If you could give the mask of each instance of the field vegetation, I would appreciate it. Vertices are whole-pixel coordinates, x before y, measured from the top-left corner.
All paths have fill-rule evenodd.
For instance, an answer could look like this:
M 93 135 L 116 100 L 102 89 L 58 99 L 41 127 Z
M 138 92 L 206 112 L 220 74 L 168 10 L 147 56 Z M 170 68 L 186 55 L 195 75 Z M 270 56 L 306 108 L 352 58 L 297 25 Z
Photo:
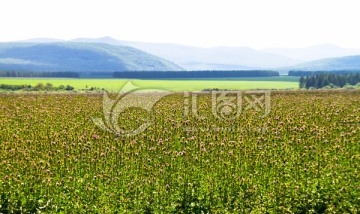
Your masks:
M 154 122 L 143 132 L 129 137 L 104 131 L 93 124 L 92 117 L 103 118 L 102 94 L 0 94 L 0 213 L 138 213 L 325 213 L 360 213 L 360 207 L 360 91 L 303 91 L 271 92 L 271 111 L 267 116 L 253 108 L 244 109 L 235 120 L 220 120 L 212 114 L 210 93 L 198 94 L 197 104 L 198 115 L 184 113 L 184 96 L 181 92 L 162 98 L 149 112 L 137 108 L 129 109 L 121 114 L 117 121 L 121 129 L 134 130 L 146 119 Z

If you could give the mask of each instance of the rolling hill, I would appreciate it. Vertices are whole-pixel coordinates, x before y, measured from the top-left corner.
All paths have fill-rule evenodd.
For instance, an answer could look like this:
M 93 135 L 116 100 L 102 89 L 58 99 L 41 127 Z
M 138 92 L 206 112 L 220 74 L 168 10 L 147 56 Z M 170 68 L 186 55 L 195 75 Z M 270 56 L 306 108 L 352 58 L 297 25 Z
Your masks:
M 160 43 L 133 42 L 131 41 L 117 40 L 110 37 L 103 37 L 101 38 L 79 38 L 71 41 L 78 42 L 89 42 L 102 43 L 114 45 L 124 45 L 133 47 L 155 55 L 171 61 L 188 70 L 241 70 L 264 69 L 270 69 L 279 67 L 296 65 L 302 61 L 285 57 L 281 55 L 253 49 L 245 47 L 221 47 L 205 48 L 190 46 L 176 44 Z
M 360 55 L 357 55 L 353 56 L 340 57 L 332 58 L 328 58 L 309 62 L 300 64 L 296 66 L 291 67 L 290 70 L 294 70 L 315 71 L 326 71 L 347 70 L 359 70 L 360 72 Z
M 317 45 L 305 48 L 282 48 L 264 49 L 261 51 L 278 54 L 289 58 L 300 60 L 304 62 L 313 61 L 328 58 L 342 57 L 347 56 L 360 55 L 360 49 L 353 49 L 340 47 L 332 44 L 320 44 L 322 45 Z
M 23 42 L 19 43 L 0 43 L 0 70 L 35 71 L 61 71 L 84 72 L 102 72 L 125 71 L 179 71 L 184 69 L 171 62 L 132 47 L 122 46 L 113 46 L 108 44 L 88 43 L 65 42 L 49 43 L 30 43 Z
M 175 44 L 138 42 L 119 40 L 108 37 L 100 38 L 80 38 L 68 41 L 46 38 L 36 39 L 21 41 L 23 45 L 29 42 L 43 44 L 53 44 L 50 42 L 63 41 L 58 44 L 77 44 L 77 46 L 83 44 L 88 45 L 91 43 L 101 44 L 104 46 L 109 45 L 122 49 L 126 46 L 138 49 L 144 52 L 155 55 L 162 58 L 161 61 L 168 65 L 169 61 L 173 62 L 185 69 L 190 70 L 242 70 L 275 69 L 285 74 L 289 70 L 335 70 L 358 69 L 356 56 L 360 54 L 360 49 L 352 49 L 339 47 L 331 44 L 325 44 L 304 48 L 283 48 L 263 49 L 259 50 L 243 47 L 224 47 L 204 48 Z M 13 59 L 6 59 L 14 64 L 28 64 L 32 62 L 27 59 Z M 172 63 L 170 63 L 171 70 L 179 70 L 180 68 Z M 3 61 L 0 54 L 0 71 L 1 69 L 1 61 Z M 129 69 L 132 70 L 140 70 L 138 69 Z

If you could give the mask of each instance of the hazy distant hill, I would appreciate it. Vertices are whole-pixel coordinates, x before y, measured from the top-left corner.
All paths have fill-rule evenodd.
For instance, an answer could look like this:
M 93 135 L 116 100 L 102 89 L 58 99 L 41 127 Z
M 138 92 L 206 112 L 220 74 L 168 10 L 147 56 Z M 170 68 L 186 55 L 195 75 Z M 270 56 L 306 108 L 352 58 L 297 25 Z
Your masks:
M 290 58 L 299 60 L 304 61 L 312 61 L 321 59 L 339 57 L 356 55 L 360 55 L 360 49 L 352 49 L 339 47 L 335 45 L 329 44 L 325 44 L 321 45 L 318 45 L 306 48 L 280 48 L 266 49 L 262 50 L 267 52 L 279 54 Z
M 347 70 L 359 70 L 360 72 L 360 55 L 355 55 L 357 56 L 348 56 L 344 57 L 330 58 L 304 63 L 292 67 L 291 70 L 295 70 L 314 71 L 326 71 Z
M 287 66 L 291 66 L 300 63 L 301 61 L 289 58 L 276 54 L 266 52 L 244 47 L 226 47 L 204 48 L 173 44 L 159 43 L 150 43 L 116 40 L 110 37 L 105 37 L 96 39 L 86 38 L 80 38 L 71 41 L 80 42 L 89 42 L 104 43 L 114 45 L 122 45 L 131 46 L 171 61 L 188 70 L 225 70 L 248 69 L 266 69 Z
M 287 73 L 288 70 L 300 68 L 312 70 L 321 69 L 341 70 L 354 67 L 355 62 L 344 61 L 343 63 L 339 63 L 329 62 L 327 58 L 341 57 L 355 55 L 360 55 L 360 49 L 351 49 L 339 47 L 331 44 L 318 45 L 306 48 L 280 48 L 257 50 L 249 48 L 239 47 L 227 47 L 205 48 L 195 47 L 175 44 L 157 43 L 134 42 L 130 41 L 117 40 L 110 37 L 104 37 L 100 38 L 80 38 L 70 41 L 78 43 L 99 43 L 117 46 L 128 46 L 133 47 L 168 60 L 188 70 L 239 70 L 276 69 L 283 73 Z M 46 43 L 57 40 L 47 38 L 43 39 L 39 39 L 27 40 L 33 42 Z M 325 59 L 325 61 L 316 61 L 321 59 Z M 21 62 L 28 63 L 26 60 Z
M 101 72 L 124 71 L 178 71 L 183 69 L 175 64 L 166 60 L 131 47 L 119 46 L 114 46 L 106 44 L 86 43 L 63 42 L 59 43 L 46 43 L 43 39 L 41 43 L 0 43 L 0 70 L 36 71 L 62 71 L 85 72 Z M 34 41 L 41 41 L 39 40 L 31 40 Z M 52 41 L 47 39 L 46 41 Z
M 67 42 L 64 40 L 59 39 L 47 38 L 33 38 L 35 39 L 22 40 L 17 42 L 26 43 L 54 43 Z

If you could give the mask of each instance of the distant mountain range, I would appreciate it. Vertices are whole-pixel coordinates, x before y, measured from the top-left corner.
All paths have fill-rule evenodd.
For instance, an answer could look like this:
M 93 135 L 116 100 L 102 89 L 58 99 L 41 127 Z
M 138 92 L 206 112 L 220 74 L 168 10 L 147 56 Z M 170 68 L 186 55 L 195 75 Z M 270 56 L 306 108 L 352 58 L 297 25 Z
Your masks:
M 71 41 L 79 42 L 104 43 L 114 45 L 124 45 L 133 47 L 158 56 L 173 62 L 187 70 L 239 70 L 262 69 L 276 68 L 281 67 L 294 65 L 300 63 L 301 61 L 295 59 L 291 59 L 280 55 L 257 50 L 245 47 L 223 47 L 205 48 L 181 45 L 176 44 L 158 43 L 130 42 L 132 41 L 115 40 L 115 39 L 108 37 L 104 37 L 95 39 L 83 38 L 76 39 Z
M 106 44 L 90 43 L 62 42 L 47 40 L 49 42 L 42 42 L 45 40 L 32 40 L 39 43 L 0 43 L 0 70 L 35 71 L 61 71 L 84 72 L 103 72 L 126 71 L 179 71 L 183 70 L 180 66 L 161 58 L 131 47 L 119 46 L 114 46 Z
M 306 48 L 283 48 L 265 49 L 261 50 L 270 53 L 274 53 L 285 56 L 289 58 L 294 59 L 305 62 L 308 61 L 313 61 L 322 59 L 327 58 L 332 58 L 339 57 L 356 55 L 360 55 L 360 49 L 352 49 L 339 47 L 335 45 L 329 44 L 321 44 L 323 45 L 318 45 Z
M 84 60 L 85 52 L 80 55 L 82 60 L 77 60 L 87 65 L 80 64 L 78 69 L 107 70 L 119 69 L 130 70 L 180 70 L 183 68 L 186 70 L 252 70 L 257 69 L 278 70 L 282 73 L 287 73 L 288 70 L 306 69 L 307 70 L 327 70 L 360 69 L 356 55 L 360 55 L 360 49 L 348 49 L 329 44 L 325 44 L 306 48 L 280 48 L 256 50 L 251 48 L 243 47 L 224 47 L 204 48 L 174 44 L 160 43 L 151 43 L 117 40 L 110 37 L 104 37 L 100 38 L 80 38 L 68 41 L 48 38 L 33 39 L 10 44 L 22 44 L 35 43 L 39 45 L 48 45 L 48 49 L 55 48 L 70 46 L 75 46 L 84 48 L 89 52 L 88 46 L 100 46 L 108 50 L 100 52 L 110 58 L 104 61 L 101 57 L 92 56 L 92 61 L 96 61 L 100 64 L 92 63 L 86 63 Z M 32 52 L 32 57 L 22 57 L 18 58 L 10 57 L 5 54 L 0 55 L 0 70 L 5 67 L 3 65 L 10 62 L 20 68 L 29 68 L 30 65 L 36 64 L 43 64 L 41 68 L 48 69 L 45 65 L 50 63 L 45 61 L 32 59 L 36 55 Z M 51 62 L 59 64 L 56 66 L 65 66 L 62 61 Z M 354 56 L 351 60 L 345 60 L 341 57 Z M 6 42 L 0 46 L 0 54 L 2 46 L 6 46 Z M 73 53 L 72 57 L 78 56 Z M 25 54 L 24 50 L 19 51 Z M 110 57 L 115 57 L 118 61 Z M 99 48 L 96 52 L 99 54 Z M 67 70 L 71 67 L 65 67 Z
M 317 64 L 317 60 L 328 58 L 340 57 L 356 55 L 360 55 L 360 49 L 349 49 L 340 47 L 330 44 L 319 45 L 306 48 L 281 48 L 257 50 L 245 47 L 224 47 L 204 48 L 180 45 L 175 44 L 157 43 L 132 42 L 130 41 L 116 40 L 110 37 L 104 37 L 95 39 L 83 38 L 79 38 L 71 41 L 82 42 L 95 42 L 116 45 L 124 45 L 134 47 L 169 60 L 188 70 L 232 70 L 241 69 L 245 70 L 254 69 L 269 69 L 280 70 L 283 74 L 290 70 L 299 68 L 304 62 L 309 70 L 318 69 L 318 66 L 311 67 L 312 61 Z M 331 70 L 338 70 L 348 66 L 356 69 L 356 65 L 339 65 L 339 67 L 331 67 Z M 329 59 L 328 62 L 334 59 Z
M 357 56 L 349 56 L 343 57 L 329 58 L 313 61 L 297 65 L 298 66 L 294 66 L 290 69 L 294 70 L 313 71 L 326 71 L 347 70 L 356 70 L 360 71 L 360 55 L 355 55 Z

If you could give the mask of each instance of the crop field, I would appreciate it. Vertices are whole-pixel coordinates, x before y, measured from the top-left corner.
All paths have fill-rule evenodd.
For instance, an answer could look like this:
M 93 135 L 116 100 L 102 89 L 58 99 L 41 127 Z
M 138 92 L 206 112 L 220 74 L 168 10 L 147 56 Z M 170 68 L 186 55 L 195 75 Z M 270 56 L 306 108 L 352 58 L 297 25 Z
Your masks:
M 360 213 L 360 90 L 339 90 L 334 91 L 290 91 L 267 94 L 235 93 L 173 93 L 167 96 L 154 93 L 138 94 L 125 102 L 132 108 L 114 110 L 119 104 L 110 101 L 110 108 L 106 105 L 102 94 L 0 94 L 0 213 L 228 213 Z M 146 104 L 148 97 L 159 99 L 148 111 L 136 107 L 140 101 Z M 114 100 L 118 95 L 114 93 L 109 97 Z M 147 123 L 146 129 L 137 129 Z M 119 102 L 125 99 L 125 95 L 119 98 Z M 233 96 L 228 100 L 223 100 L 227 96 Z M 104 127 L 100 126 L 102 120 Z
M 141 87 L 148 88 L 153 88 L 174 91 L 193 91 L 195 90 L 200 91 L 204 89 L 213 88 L 239 90 L 260 89 L 295 89 L 299 88 L 298 77 L 289 77 L 286 76 L 282 77 L 270 77 L 226 79 L 196 79 L 174 80 L 131 80 L 135 84 Z M 39 83 L 50 83 L 57 87 L 61 85 L 72 85 L 76 90 L 83 89 L 87 89 L 93 87 L 106 89 L 107 91 L 118 92 L 124 84 L 130 80 L 123 79 L 71 79 L 39 78 L 0 78 L 0 84 L 19 85 L 25 84 L 34 86 Z

